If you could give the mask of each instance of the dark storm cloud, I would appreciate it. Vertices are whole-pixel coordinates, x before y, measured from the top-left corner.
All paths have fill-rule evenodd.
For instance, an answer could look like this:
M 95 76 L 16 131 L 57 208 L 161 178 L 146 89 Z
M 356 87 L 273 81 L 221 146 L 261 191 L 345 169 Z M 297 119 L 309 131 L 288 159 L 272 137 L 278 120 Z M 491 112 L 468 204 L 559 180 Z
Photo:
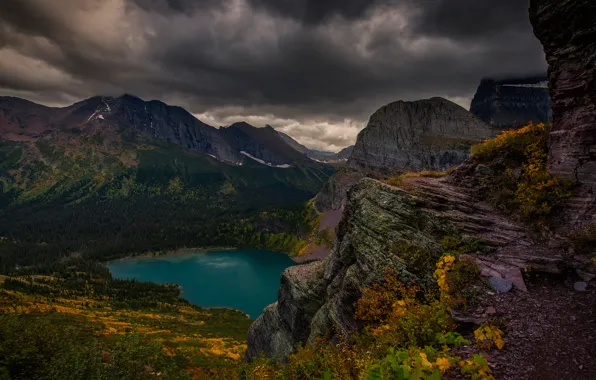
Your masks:
M 398 99 L 410 100 L 434 96 L 448 97 L 465 105 L 471 97 L 481 77 L 532 74 L 546 69 L 541 46 L 533 36 L 527 14 L 527 2 L 522 0 L 419 0 L 318 0 L 52 0 L 1 0 L 0 5 L 0 93 L 21 96 L 48 103 L 62 103 L 98 94 L 115 95 L 126 92 L 179 104 L 213 124 L 220 125 L 246 119 L 260 126 L 272 124 L 316 148 L 340 148 L 353 140 L 369 115 L 382 105 Z
M 507 31 L 531 33 L 531 28 L 528 18 L 528 1 L 520 0 L 437 0 L 435 1 L 424 1 L 420 3 L 425 5 L 422 14 L 416 21 L 416 30 L 420 32 L 466 40 L 471 39 L 480 39 Z
M 333 16 L 338 15 L 351 19 L 358 18 L 362 16 L 367 10 L 377 5 L 378 0 L 329 0 L 325 1 L 315 0 L 249 0 L 257 8 L 263 8 L 276 13 L 285 17 L 290 17 L 301 21 L 307 24 L 318 24 Z

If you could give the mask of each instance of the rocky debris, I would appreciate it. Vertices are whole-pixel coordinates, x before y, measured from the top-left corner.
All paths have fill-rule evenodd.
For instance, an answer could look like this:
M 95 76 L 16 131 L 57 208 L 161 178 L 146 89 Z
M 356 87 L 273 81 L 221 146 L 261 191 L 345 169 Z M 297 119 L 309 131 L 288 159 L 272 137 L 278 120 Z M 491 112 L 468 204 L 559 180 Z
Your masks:
M 493 175 L 494 174 L 494 170 L 488 166 L 480 164 L 475 167 L 475 173 L 476 175 L 484 177 Z
M 582 282 L 575 282 L 573 287 L 575 288 L 573 289 L 579 292 L 583 292 L 586 291 L 588 285 L 587 282 L 586 282 L 580 281 Z
M 348 166 L 357 169 L 368 169 L 385 171 L 394 169 L 403 170 L 443 170 L 463 162 L 469 155 L 469 149 L 472 144 L 493 136 L 493 132 L 488 125 L 461 107 L 445 99 L 439 97 L 412 102 L 399 101 L 384 106 L 372 115 L 366 128 L 359 133 L 355 147 L 348 161 Z
M 500 293 L 505 293 L 510 291 L 513 287 L 513 282 L 510 280 L 499 277 L 490 277 L 487 279 L 487 283 L 496 291 Z
M 486 78 L 482 80 L 471 103 L 470 112 L 498 131 L 521 127 L 532 121 L 536 123 L 552 121 L 552 117 L 547 78 L 545 74 L 539 76 L 499 79 Z
M 596 55 L 596 25 L 593 18 L 596 13 L 596 3 L 592 0 L 531 0 L 530 11 L 530 18 L 536 37 L 542 42 L 549 67 L 548 72 L 553 122 L 550 140 L 549 168 L 553 174 L 575 179 L 583 185 L 568 203 L 568 217 L 580 224 L 596 221 L 596 65 L 593 60 Z
M 593 359 L 596 355 L 596 292 L 592 287 L 585 292 L 576 292 L 568 281 L 560 275 L 541 275 L 528 282 L 528 292 L 518 292 L 514 290 L 506 293 L 495 293 L 487 296 L 482 300 L 496 311 L 492 316 L 496 319 L 496 323 L 504 332 L 505 345 L 503 350 L 492 350 L 487 356 L 495 379 L 533 380 L 538 379 L 556 380 L 565 379 L 596 379 L 596 364 Z M 460 347 L 455 353 L 465 358 L 477 351 L 475 345 Z M 468 379 L 455 369 L 444 376 L 445 380 Z M 466 337 L 473 341 L 472 333 Z
M 577 269 L 576 272 L 579 277 L 586 282 L 589 282 L 596 278 L 596 274 L 588 272 L 581 270 Z

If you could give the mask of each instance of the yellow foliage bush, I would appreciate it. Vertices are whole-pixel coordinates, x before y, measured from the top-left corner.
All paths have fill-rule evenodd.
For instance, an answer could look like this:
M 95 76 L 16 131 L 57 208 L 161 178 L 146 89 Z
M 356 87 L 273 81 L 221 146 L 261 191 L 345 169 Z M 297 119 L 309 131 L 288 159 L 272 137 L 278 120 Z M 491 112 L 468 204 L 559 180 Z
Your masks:
M 488 362 L 483 356 L 478 354 L 474 354 L 471 358 L 466 359 L 459 362 L 461 369 L 462 374 L 470 374 L 472 379 L 473 380 L 495 380 L 489 367 Z
M 500 350 L 504 347 L 503 332 L 497 327 L 493 325 L 488 324 L 484 324 L 474 331 L 474 336 L 478 346 L 483 349 L 490 350 L 494 346 Z
M 535 124 L 531 123 L 521 129 L 505 131 L 493 139 L 484 142 L 471 148 L 472 156 L 479 162 L 487 163 L 497 158 L 504 162 L 515 162 L 517 167 L 521 167 L 521 175 L 516 179 L 509 167 L 504 174 L 497 178 L 493 178 L 493 187 L 496 188 L 494 198 L 500 203 L 508 205 L 510 209 L 517 211 L 523 216 L 529 219 L 541 219 L 549 215 L 554 207 L 571 195 L 571 182 L 562 178 L 553 176 L 549 172 L 547 167 L 548 151 L 548 140 L 551 126 L 547 124 Z

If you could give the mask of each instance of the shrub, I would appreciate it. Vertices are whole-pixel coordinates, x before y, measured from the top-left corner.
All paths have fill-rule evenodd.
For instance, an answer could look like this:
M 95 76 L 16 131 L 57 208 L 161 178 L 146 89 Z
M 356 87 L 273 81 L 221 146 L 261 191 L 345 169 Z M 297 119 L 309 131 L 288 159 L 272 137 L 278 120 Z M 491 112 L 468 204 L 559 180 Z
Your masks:
M 356 302 L 355 318 L 365 323 L 365 331 L 375 337 L 378 344 L 406 348 L 412 346 L 422 347 L 433 343 L 437 333 L 455 328 L 447 309 L 444 304 L 429 297 L 420 301 L 420 288 L 416 286 L 406 286 L 398 280 L 395 271 L 388 271 L 383 284 L 376 284 L 369 288 L 364 290 L 362 298 Z
M 594 224 L 589 224 L 571 234 L 570 237 L 573 246 L 578 253 L 585 254 L 594 254 L 596 257 L 596 223 L 592 223 Z
M 478 354 L 474 354 L 473 356 L 465 360 L 460 361 L 459 365 L 460 365 L 462 374 L 470 374 L 472 379 L 473 380 L 495 380 L 490 369 L 487 361 L 482 355 Z
M 503 332 L 497 327 L 493 325 L 487 323 L 482 325 L 477 329 L 474 332 L 475 339 L 478 346 L 482 349 L 490 350 L 494 346 L 500 350 L 504 347 Z
M 511 129 L 498 135 L 493 139 L 487 140 L 480 144 L 471 147 L 471 153 L 473 158 L 480 162 L 487 162 L 499 157 L 519 162 L 525 161 L 526 146 L 536 143 L 540 145 L 542 151 L 548 151 L 548 141 L 551 125 L 542 123 L 534 125 L 531 121 L 527 126 L 517 130 Z
M 417 178 L 424 177 L 437 178 L 444 177 L 448 175 L 448 171 L 438 171 L 424 170 L 426 171 L 414 172 L 409 172 L 389 178 L 384 182 L 392 186 L 404 188 L 404 190 L 410 190 L 415 186 L 404 181 L 404 179 L 411 178 Z
M 458 259 L 453 254 L 446 254 L 437 262 L 434 274 L 439 286 L 441 301 L 446 305 L 453 308 L 461 308 L 466 309 L 471 306 L 475 306 L 479 295 L 479 290 L 475 285 L 479 277 L 479 269 L 473 260 L 468 258 Z
M 456 255 L 469 253 L 484 252 L 488 249 L 487 248 L 482 240 L 478 238 L 463 238 L 460 236 L 444 236 L 441 242 L 442 246 L 446 253 Z
M 407 242 L 395 243 L 390 249 L 393 254 L 400 258 L 405 262 L 407 269 L 416 274 L 422 274 L 427 272 L 432 265 L 433 258 L 431 253 L 429 250 Z
M 522 176 L 517 188 L 517 199 L 520 205 L 520 210 L 523 216 L 528 217 L 539 217 L 548 216 L 556 205 L 571 195 L 570 189 L 571 183 L 561 178 L 552 176 L 548 171 L 547 166 L 547 151 L 543 149 L 543 145 L 538 143 L 528 144 L 525 154 L 527 158 L 522 167 Z
M 492 199 L 497 204 L 502 205 L 528 219 L 543 222 L 545 217 L 550 215 L 554 207 L 570 196 L 571 182 L 562 178 L 553 176 L 548 171 L 547 165 L 548 153 L 548 142 L 551 124 L 535 124 L 531 123 L 520 129 L 507 131 L 493 138 L 471 148 L 473 158 L 478 162 L 485 162 L 498 161 L 500 166 L 504 162 L 522 169 L 519 178 L 514 177 L 511 167 L 505 169 L 503 173 L 496 175 L 485 184 L 492 187 Z
M 429 177 L 432 178 L 438 178 L 447 176 L 448 173 L 445 171 L 441 171 L 423 170 L 425 171 L 415 172 L 410 172 L 403 174 L 403 177 L 406 178 Z

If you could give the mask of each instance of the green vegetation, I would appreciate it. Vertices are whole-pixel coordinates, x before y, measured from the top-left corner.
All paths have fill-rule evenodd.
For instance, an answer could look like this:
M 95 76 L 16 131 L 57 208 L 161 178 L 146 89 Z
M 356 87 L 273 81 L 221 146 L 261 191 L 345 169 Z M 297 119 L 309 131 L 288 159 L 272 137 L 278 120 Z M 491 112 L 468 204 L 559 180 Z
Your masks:
M 31 144 L 0 141 L 0 235 L 9 239 L 0 246 L 0 273 L 11 273 L 15 266 L 41 266 L 75 253 L 97 260 L 109 260 L 135 253 L 157 252 L 185 247 L 205 247 L 222 246 L 249 247 L 293 253 L 302 248 L 301 236 L 310 232 L 311 214 L 305 202 L 313 197 L 333 170 L 324 166 L 277 169 L 251 162 L 238 166 L 223 164 L 208 157 L 164 142 L 151 140 L 141 144 L 113 141 L 107 136 L 103 138 L 85 138 L 75 144 L 49 138 Z
M 26 269 L 18 276 L 3 277 L 0 286 L 0 376 L 16 379 L 77 379 L 82 378 L 117 379 L 190 378 L 194 375 L 209 376 L 216 373 L 226 379 L 226 373 L 234 373 L 241 360 L 245 347 L 246 333 L 251 322 L 243 313 L 225 309 L 204 310 L 193 306 L 179 297 L 180 291 L 177 286 L 113 279 L 105 267 L 97 263 L 79 259 L 69 259 L 48 267 L 44 274 L 27 274 Z
M 571 234 L 570 235 L 571 242 L 576 252 L 585 255 L 590 255 L 595 265 L 596 265 L 596 223 L 592 223 L 584 226 Z
M 481 355 L 473 353 L 466 358 L 461 358 L 454 354 L 454 348 L 472 344 L 456 331 L 457 327 L 448 310 L 455 308 L 464 309 L 474 306 L 481 282 L 478 268 L 474 262 L 464 255 L 488 250 L 481 240 L 459 236 L 447 236 L 442 239 L 444 253 L 438 261 L 429 250 L 406 242 L 393 245 L 390 250 L 407 264 L 408 270 L 418 273 L 434 272 L 437 285 L 426 291 L 417 284 L 404 284 L 395 270 L 387 270 L 383 282 L 374 284 L 364 290 L 362 296 L 355 304 L 355 317 L 362 327 L 361 331 L 348 336 L 340 336 L 334 340 L 320 339 L 299 349 L 284 365 L 262 357 L 241 368 L 241 377 L 248 379 L 432 379 L 440 379 L 449 371 L 458 370 L 472 379 L 494 380 L 487 362 Z M 479 350 L 503 349 L 503 332 L 494 325 L 484 325 L 473 334 Z
M 408 286 L 400 282 L 395 271 L 388 271 L 383 282 L 364 290 L 362 298 L 356 302 L 355 317 L 363 324 L 363 330 L 348 337 L 340 337 L 339 342 L 333 342 L 321 339 L 300 349 L 283 364 L 264 358 L 257 359 L 241 368 L 241 377 L 248 379 L 435 379 L 441 379 L 446 372 L 459 367 L 462 374 L 468 375 L 473 379 L 494 380 L 487 362 L 482 356 L 475 353 L 463 360 L 453 353 L 454 349 L 464 344 L 472 344 L 455 331 L 456 326 L 450 316 L 442 294 L 439 300 L 431 294 L 421 295 L 421 289 L 416 285 Z M 493 325 L 486 325 L 474 333 L 479 347 L 484 350 L 503 349 L 502 331 Z M 437 270 L 449 270 L 450 260 L 442 259 L 437 265 Z
M 472 147 L 471 151 L 474 162 L 487 165 L 496 173 L 481 179 L 481 184 L 486 186 L 490 193 L 489 198 L 496 204 L 511 212 L 519 215 L 529 221 L 545 223 L 553 209 L 571 195 L 571 182 L 551 175 L 547 170 L 548 143 L 550 124 L 531 124 L 518 130 L 512 130 L 505 132 L 493 139 Z
M 135 254 L 156 253 L 186 247 L 248 247 L 292 253 L 303 247 L 302 237 L 310 235 L 316 214 L 306 201 L 312 198 L 333 171 L 330 167 L 319 165 L 282 169 L 269 167 L 250 161 L 242 166 L 227 165 L 200 154 L 164 142 L 130 136 L 124 131 L 114 136 L 108 131 L 100 135 L 75 133 L 59 138 L 50 133 L 34 143 L 0 141 L 0 379 L 122 379 L 235 378 L 245 350 L 246 335 L 251 321 L 239 311 L 220 309 L 206 310 L 190 305 L 180 297 L 180 289 L 176 286 L 113 279 L 101 262 Z
M 402 259 L 407 266 L 407 269 L 413 273 L 421 275 L 429 272 L 433 265 L 434 261 L 431 252 L 427 249 L 422 248 L 416 245 L 406 242 L 393 245 L 390 250 L 393 254 Z

